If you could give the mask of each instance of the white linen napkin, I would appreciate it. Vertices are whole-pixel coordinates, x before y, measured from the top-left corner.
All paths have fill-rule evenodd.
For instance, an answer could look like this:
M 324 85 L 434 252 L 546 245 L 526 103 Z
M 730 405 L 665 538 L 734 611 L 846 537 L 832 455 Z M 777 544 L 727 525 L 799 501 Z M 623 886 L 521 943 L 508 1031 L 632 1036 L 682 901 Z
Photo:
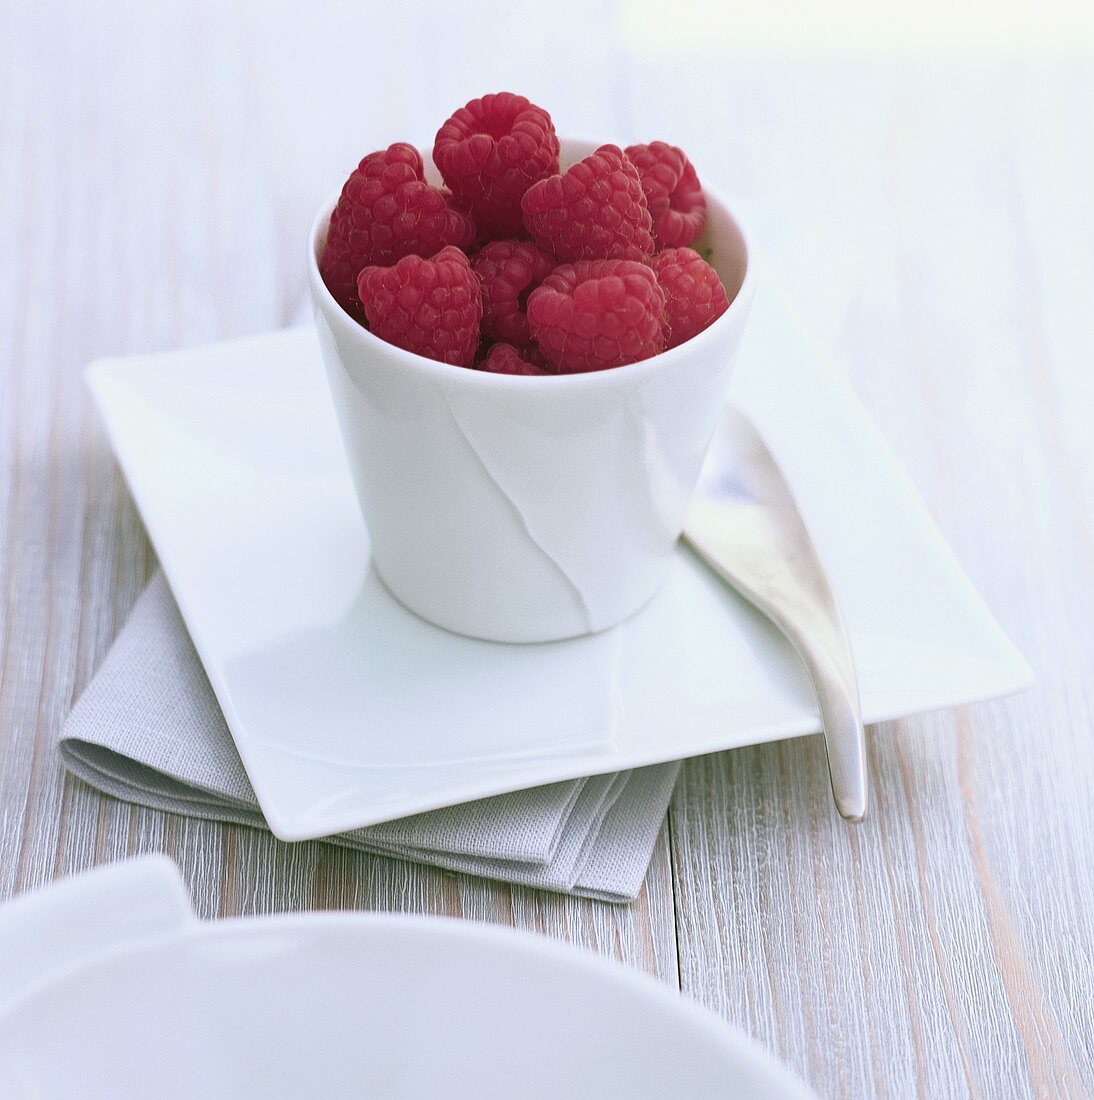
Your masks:
M 224 720 L 164 577 L 159 573 L 140 597 L 130 618 L 63 727 L 58 748 L 72 774 L 114 797 L 170 812 L 262 828 L 266 825 Z M 328 842 L 500 880 L 616 902 L 631 901 L 641 887 L 679 769 L 678 762 L 554 784 L 467 803 L 326 838 Z

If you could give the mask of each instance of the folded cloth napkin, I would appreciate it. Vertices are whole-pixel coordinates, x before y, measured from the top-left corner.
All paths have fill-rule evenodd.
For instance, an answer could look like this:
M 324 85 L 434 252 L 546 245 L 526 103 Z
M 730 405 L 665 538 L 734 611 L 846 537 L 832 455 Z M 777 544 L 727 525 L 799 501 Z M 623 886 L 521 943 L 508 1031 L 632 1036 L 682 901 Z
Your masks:
M 105 793 L 132 802 L 180 814 L 262 828 L 266 825 L 223 717 L 164 577 L 159 573 L 140 597 L 130 618 L 63 727 L 58 748 L 70 772 Z M 632 901 L 642 884 L 679 769 L 677 762 L 506 794 L 329 837 L 328 842 L 511 882 L 617 902 Z

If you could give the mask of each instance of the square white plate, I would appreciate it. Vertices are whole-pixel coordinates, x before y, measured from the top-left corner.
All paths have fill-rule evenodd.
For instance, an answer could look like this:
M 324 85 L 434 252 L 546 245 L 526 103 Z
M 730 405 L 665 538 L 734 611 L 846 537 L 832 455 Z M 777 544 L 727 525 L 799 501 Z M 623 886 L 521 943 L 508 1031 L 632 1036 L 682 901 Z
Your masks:
M 508 646 L 459 638 L 422 622 L 395 602 L 368 568 L 368 541 L 348 475 L 314 332 L 304 329 L 156 356 L 97 361 L 87 375 L 107 430 L 271 828 L 283 840 L 307 839 L 512 790 L 819 731 L 810 685 L 782 636 L 681 549 L 666 587 L 637 618 L 599 636 L 546 645 Z M 1008 693 L 1029 685 L 1031 670 L 991 617 L 851 390 L 827 370 L 776 291 L 762 285 L 734 381 L 733 399 L 759 428 L 791 484 L 842 603 L 859 671 L 864 716 L 869 723 Z

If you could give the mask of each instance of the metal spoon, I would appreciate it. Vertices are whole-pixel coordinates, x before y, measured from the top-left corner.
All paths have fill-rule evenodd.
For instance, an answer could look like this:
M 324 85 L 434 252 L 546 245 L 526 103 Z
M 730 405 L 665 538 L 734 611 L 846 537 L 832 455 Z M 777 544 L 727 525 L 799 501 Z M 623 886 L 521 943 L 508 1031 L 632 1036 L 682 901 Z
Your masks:
M 864 735 L 855 667 L 841 613 L 811 538 L 788 487 L 770 452 L 746 418 L 729 408 L 714 446 L 723 452 L 714 467 L 727 472 L 706 481 L 691 506 L 683 536 L 702 560 L 720 577 L 773 622 L 791 642 L 809 672 L 819 704 L 834 799 L 839 813 L 850 822 L 861 822 L 866 815 L 868 799 Z

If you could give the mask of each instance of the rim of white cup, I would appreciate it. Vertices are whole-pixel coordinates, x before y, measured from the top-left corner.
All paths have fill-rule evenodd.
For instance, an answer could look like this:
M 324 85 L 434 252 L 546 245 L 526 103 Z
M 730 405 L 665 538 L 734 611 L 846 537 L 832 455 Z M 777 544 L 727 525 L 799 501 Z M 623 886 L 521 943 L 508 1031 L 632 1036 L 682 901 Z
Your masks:
M 351 339 L 359 339 L 366 348 L 374 346 L 377 353 L 403 361 L 408 368 L 448 381 L 458 380 L 470 386 L 495 387 L 549 387 L 630 386 L 648 376 L 670 369 L 680 360 L 701 351 L 703 345 L 716 339 L 719 331 L 734 322 L 736 315 L 745 310 L 753 288 L 755 259 L 750 233 L 738 215 L 716 190 L 704 184 L 703 188 L 708 204 L 713 200 L 728 214 L 741 237 L 744 248 L 745 270 L 741 285 L 726 311 L 705 330 L 676 347 L 634 363 L 597 371 L 533 376 L 493 372 L 441 362 L 406 350 L 382 340 L 350 316 L 334 298 L 318 271 L 319 240 L 328 228 L 331 215 L 341 193 L 341 187 L 321 205 L 308 236 L 307 277 L 313 299 L 324 308 L 328 321 Z

